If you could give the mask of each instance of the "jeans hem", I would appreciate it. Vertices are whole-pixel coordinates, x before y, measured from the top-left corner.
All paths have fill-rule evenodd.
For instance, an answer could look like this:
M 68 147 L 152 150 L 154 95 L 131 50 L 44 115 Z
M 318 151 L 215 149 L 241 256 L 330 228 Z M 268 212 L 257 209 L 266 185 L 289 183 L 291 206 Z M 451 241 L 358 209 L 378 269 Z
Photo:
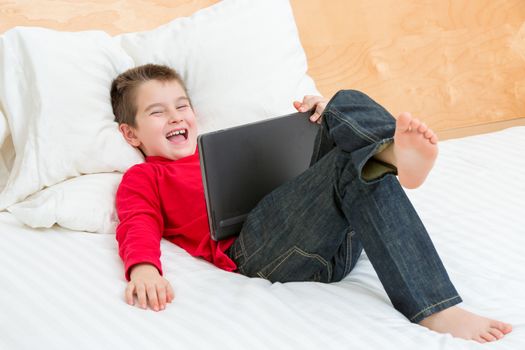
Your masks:
M 442 301 L 429 306 L 425 308 L 421 311 L 409 319 L 413 323 L 418 323 L 425 318 L 433 314 L 453 306 L 462 302 L 461 296 L 457 295 L 456 296 L 443 300 Z
M 366 184 L 373 184 L 380 181 L 387 175 L 397 175 L 397 169 L 394 165 L 383 162 L 374 158 L 373 161 L 372 159 L 375 155 L 386 149 L 386 148 L 394 143 L 393 138 L 385 138 L 373 144 L 372 148 L 358 166 L 359 180 Z M 366 165 L 371 161 L 376 163 L 375 167 L 376 169 L 374 176 L 370 178 L 364 175 L 364 170 Z

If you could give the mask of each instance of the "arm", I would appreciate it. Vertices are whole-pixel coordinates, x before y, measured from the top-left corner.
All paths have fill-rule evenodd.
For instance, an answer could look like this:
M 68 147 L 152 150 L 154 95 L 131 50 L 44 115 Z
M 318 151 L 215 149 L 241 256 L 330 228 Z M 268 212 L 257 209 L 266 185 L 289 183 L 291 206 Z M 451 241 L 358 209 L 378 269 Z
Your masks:
M 300 112 L 304 112 L 315 109 L 313 114 L 310 117 L 310 121 L 316 123 L 320 124 L 322 120 L 322 114 L 329 100 L 321 96 L 316 96 L 308 95 L 304 97 L 302 102 L 296 101 L 293 102 L 294 107 Z
M 119 253 L 125 265 L 125 272 L 126 278 L 129 282 L 125 294 L 126 302 L 134 306 L 134 294 L 138 297 L 139 307 L 146 308 L 149 301 L 149 306 L 156 311 L 164 309 L 167 302 L 171 302 L 173 298 L 173 290 L 168 281 L 162 277 L 162 267 L 160 261 L 160 241 L 163 229 L 163 222 L 158 195 L 158 190 L 153 171 L 149 175 L 148 168 L 140 167 L 134 167 L 125 174 L 117 192 L 116 201 L 117 212 L 120 220 L 116 237 L 119 244 Z

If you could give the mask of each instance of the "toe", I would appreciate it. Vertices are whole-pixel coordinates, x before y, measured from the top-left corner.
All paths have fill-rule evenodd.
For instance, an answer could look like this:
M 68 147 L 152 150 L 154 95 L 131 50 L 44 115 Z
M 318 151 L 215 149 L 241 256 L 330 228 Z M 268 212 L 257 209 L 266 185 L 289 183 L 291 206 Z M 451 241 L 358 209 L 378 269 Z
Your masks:
M 490 327 L 498 329 L 500 331 L 504 334 L 510 333 L 512 331 L 512 327 L 511 325 L 500 321 L 495 321 L 495 320 L 490 323 Z
M 438 139 L 437 135 L 434 134 L 430 139 L 429 139 L 432 144 L 436 144 L 438 143 Z
M 500 339 L 503 338 L 504 334 L 499 330 L 495 328 L 491 328 L 489 331 L 489 333 L 495 337 L 496 339 Z
M 419 119 L 415 118 L 413 118 L 410 123 L 410 129 L 414 131 L 415 131 L 420 127 L 421 123 L 421 121 Z
M 497 339 L 494 336 L 487 332 L 488 333 L 484 333 L 480 335 L 481 338 L 488 342 L 494 341 Z
M 475 337 L 472 339 L 480 343 L 484 343 L 488 342 L 479 336 Z
M 431 136 L 434 136 L 434 134 L 432 130 L 428 129 L 424 134 L 425 138 L 429 139 L 433 137 Z
M 397 119 L 397 129 L 399 129 L 401 131 L 405 131 L 409 129 L 410 123 L 412 119 L 412 118 L 411 114 L 407 112 L 402 112 Z
M 428 129 L 428 126 L 423 122 L 422 122 L 418 129 L 418 132 L 422 133 L 426 133 Z

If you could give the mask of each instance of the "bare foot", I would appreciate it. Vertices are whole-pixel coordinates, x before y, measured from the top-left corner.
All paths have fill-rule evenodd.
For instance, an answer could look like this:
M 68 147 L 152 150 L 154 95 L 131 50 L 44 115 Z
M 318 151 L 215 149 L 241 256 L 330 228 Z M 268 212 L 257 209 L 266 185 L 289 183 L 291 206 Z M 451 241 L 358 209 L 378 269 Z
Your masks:
M 408 113 L 402 113 L 398 118 L 396 122 L 396 130 L 394 136 L 393 154 L 395 158 L 399 181 L 402 186 L 406 188 L 411 189 L 418 187 L 423 183 L 433 166 L 438 153 L 438 149 L 437 145 L 438 139 L 434 132 L 425 124 L 413 117 Z
M 440 333 L 449 333 L 453 336 L 469 340 L 474 340 L 481 343 L 489 342 L 498 340 L 512 331 L 512 325 L 477 315 L 455 306 L 454 306 L 431 315 L 419 322 L 419 324 L 430 329 Z

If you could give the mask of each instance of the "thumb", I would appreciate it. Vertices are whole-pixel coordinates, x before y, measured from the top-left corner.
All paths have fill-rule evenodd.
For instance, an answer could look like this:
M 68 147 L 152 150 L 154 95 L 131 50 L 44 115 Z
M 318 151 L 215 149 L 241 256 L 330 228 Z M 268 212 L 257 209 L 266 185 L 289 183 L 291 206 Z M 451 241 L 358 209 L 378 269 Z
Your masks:
M 298 111 L 300 107 L 301 107 L 302 103 L 298 101 L 294 101 L 293 104 L 294 108 L 295 107 Z

